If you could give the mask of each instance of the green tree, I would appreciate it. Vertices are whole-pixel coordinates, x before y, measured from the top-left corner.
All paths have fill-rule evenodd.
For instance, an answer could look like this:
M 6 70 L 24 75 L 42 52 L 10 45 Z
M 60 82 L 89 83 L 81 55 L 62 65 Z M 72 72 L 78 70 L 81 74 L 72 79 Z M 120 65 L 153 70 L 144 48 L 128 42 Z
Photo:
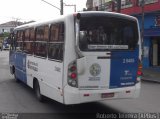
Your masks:
M 6 32 L 5 32 L 1 34 L 0 37 L 0 42 L 2 42 L 5 37 L 9 37 L 10 33 Z

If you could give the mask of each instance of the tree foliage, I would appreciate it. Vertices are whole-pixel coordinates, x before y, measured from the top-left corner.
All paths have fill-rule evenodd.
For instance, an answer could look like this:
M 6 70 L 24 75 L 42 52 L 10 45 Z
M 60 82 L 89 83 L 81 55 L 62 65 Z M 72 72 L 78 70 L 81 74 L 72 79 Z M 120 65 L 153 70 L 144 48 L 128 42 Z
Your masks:
M 2 37 L 8 37 L 10 33 L 6 32 L 5 31 L 2 35 Z
M 6 32 L 2 33 L 0 35 L 0 41 L 2 41 L 5 37 L 9 37 L 10 33 Z

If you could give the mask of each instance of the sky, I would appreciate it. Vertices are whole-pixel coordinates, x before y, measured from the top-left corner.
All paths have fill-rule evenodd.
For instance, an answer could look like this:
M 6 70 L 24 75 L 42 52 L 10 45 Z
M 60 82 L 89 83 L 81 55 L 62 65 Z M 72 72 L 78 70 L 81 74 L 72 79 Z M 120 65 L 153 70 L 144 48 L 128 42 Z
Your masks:
M 60 11 L 52 6 L 50 5 L 49 5 L 41 0 L 0 0 L 0 24 L 3 23 L 10 21 L 18 20 L 19 21 L 25 22 L 33 20 L 37 21 L 42 20 L 51 19 L 59 16 L 60 15 Z M 86 0 L 63 0 L 64 3 L 70 5 L 76 4 L 76 7 L 77 11 L 82 11 L 84 7 L 85 9 L 86 7 Z M 67 7 L 69 6 L 64 6 L 64 14 L 72 13 L 74 12 L 74 8 L 73 6 Z M 44 0 L 46 1 L 59 8 L 60 8 L 60 0 Z

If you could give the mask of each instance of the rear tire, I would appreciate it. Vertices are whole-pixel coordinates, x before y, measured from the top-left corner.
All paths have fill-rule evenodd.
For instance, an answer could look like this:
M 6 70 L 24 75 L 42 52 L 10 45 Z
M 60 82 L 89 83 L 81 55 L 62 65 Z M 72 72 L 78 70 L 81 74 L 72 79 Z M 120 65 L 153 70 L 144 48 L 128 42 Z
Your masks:
M 15 70 L 14 66 L 10 66 L 10 72 L 13 76 L 15 72 Z
M 14 70 L 14 79 L 18 84 L 19 82 L 19 80 L 16 75 L 16 72 Z
M 41 93 L 40 91 L 40 87 L 38 81 L 36 81 L 34 85 L 34 89 L 36 97 L 40 102 L 44 102 L 44 97 Z

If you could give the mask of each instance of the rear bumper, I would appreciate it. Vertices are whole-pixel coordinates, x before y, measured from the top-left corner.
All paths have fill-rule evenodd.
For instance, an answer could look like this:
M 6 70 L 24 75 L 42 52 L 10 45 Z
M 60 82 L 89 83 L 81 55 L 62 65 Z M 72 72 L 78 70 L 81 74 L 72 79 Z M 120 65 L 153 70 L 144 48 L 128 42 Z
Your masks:
M 99 101 L 103 100 L 112 99 L 118 99 L 133 98 L 137 98 L 139 96 L 140 92 L 141 83 L 140 82 L 135 85 L 136 86 L 121 88 L 112 89 L 102 90 L 80 90 L 76 88 L 71 87 L 67 85 L 64 89 L 64 104 L 68 105 L 71 104 L 77 104 L 91 102 Z M 104 93 L 114 93 L 114 96 L 112 97 L 104 98 L 103 99 L 101 95 Z

